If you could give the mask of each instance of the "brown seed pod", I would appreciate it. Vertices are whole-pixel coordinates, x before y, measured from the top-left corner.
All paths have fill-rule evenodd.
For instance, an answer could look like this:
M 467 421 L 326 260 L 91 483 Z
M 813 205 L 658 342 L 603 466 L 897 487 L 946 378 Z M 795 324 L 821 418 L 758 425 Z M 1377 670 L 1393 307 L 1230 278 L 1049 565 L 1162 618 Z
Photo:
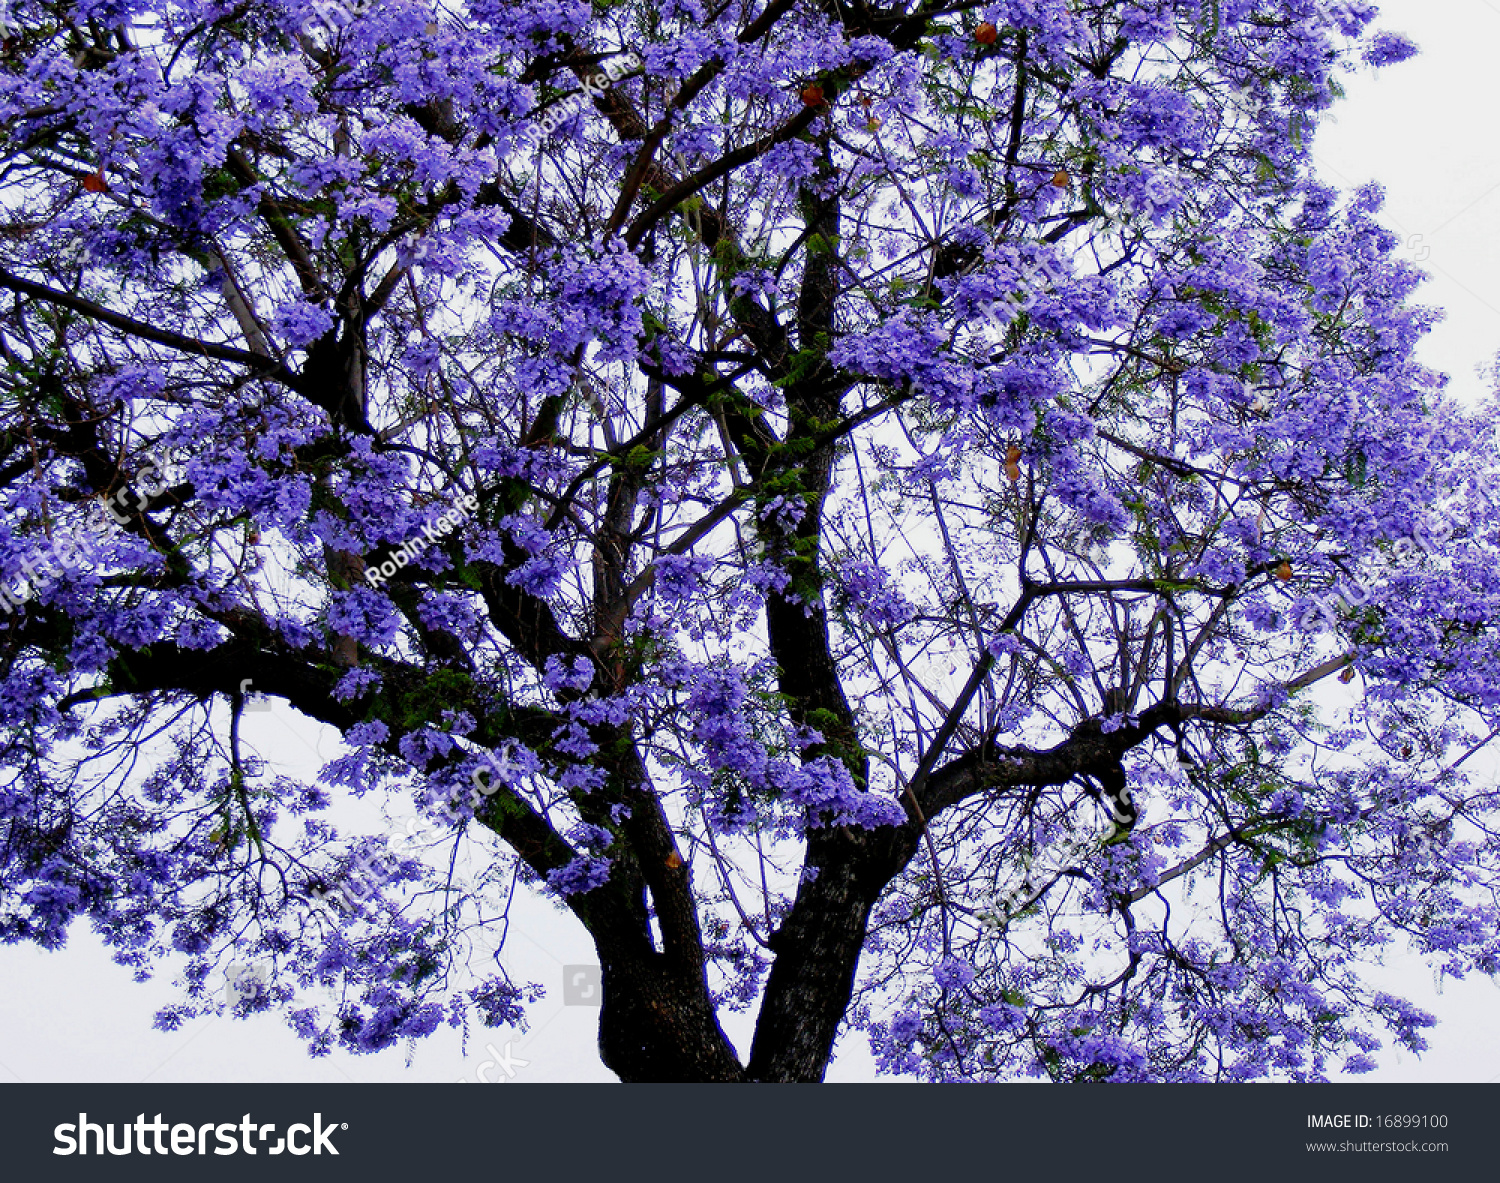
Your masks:
M 1060 169 L 1052 176 L 1052 182 L 1053 186 L 1060 189 L 1067 188 L 1072 178 L 1066 169 Z
M 88 192 L 97 193 L 107 192 L 109 188 L 108 184 L 104 177 L 102 168 L 95 172 L 86 175 L 82 181 L 83 188 Z
M 1283 560 L 1276 569 L 1274 573 L 1277 579 L 1283 582 L 1289 582 L 1293 577 L 1293 569 L 1289 561 Z
M 820 107 L 824 101 L 824 92 L 820 85 L 813 83 L 805 87 L 801 93 L 801 100 L 807 107 Z
M 994 44 L 998 36 L 998 30 L 993 23 L 987 21 L 980 24 L 975 30 L 974 37 L 977 43 L 987 46 Z

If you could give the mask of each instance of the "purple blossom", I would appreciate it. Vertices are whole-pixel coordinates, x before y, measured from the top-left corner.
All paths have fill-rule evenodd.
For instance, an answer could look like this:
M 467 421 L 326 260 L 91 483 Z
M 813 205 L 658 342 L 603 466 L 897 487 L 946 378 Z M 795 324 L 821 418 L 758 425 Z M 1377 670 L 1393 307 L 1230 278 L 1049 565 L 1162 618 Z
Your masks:
M 512 892 L 545 892 L 593 938 L 608 990 L 651 996 L 654 946 L 697 970 L 678 983 L 699 1018 L 761 1005 L 785 1016 L 749 1069 L 708 1020 L 665 1042 L 606 997 L 601 1045 L 621 1076 L 751 1075 L 801 1049 L 862 1029 L 880 1070 L 932 1080 L 1313 1080 L 1371 1069 L 1388 1045 L 1419 1051 L 1435 1018 L 1375 988 L 1372 967 L 1406 933 L 1441 974 L 1500 973 L 1497 797 L 1477 771 L 1500 694 L 1500 403 L 1462 407 L 1417 357 L 1434 317 L 1373 185 L 1342 194 L 1316 176 L 1310 144 L 1348 69 L 1412 55 L 1366 3 L 1004 0 L 923 33 L 844 8 L 761 7 L 753 45 L 740 8 L 677 0 L 600 15 L 581 3 L 359 4 L 345 12 L 90 0 L 67 28 L 27 27 L 0 99 L 15 157 L 16 217 L 46 228 L 6 237 L 0 329 L 13 394 L 0 409 L 0 940 L 58 947 L 82 920 L 140 977 L 169 966 L 182 998 L 157 1014 L 162 1030 L 223 1007 L 221 964 L 274 963 L 276 983 L 234 1009 L 277 1009 L 313 1055 L 374 1052 L 454 1026 L 521 1022 L 541 990 L 482 970 L 472 934 L 504 935 Z M 287 725 L 334 754 L 300 775 L 274 746 Z M 398 578 L 370 579 L 375 557 L 418 539 Z M 552 71 L 572 46 L 595 56 L 593 72 Z M 379 823 L 416 806 L 420 834 Z M 1121 817 L 1122 783 L 1152 808 Z
M 1390 32 L 1383 31 L 1375 33 L 1361 55 L 1368 64 L 1378 67 L 1396 64 L 1414 57 L 1419 51 L 1417 46 L 1405 36 Z
M 547 874 L 547 884 L 561 896 L 565 897 L 589 892 L 603 886 L 609 879 L 611 864 L 610 859 L 588 856 L 579 856 L 563 866 Z
M 273 328 L 291 349 L 304 349 L 330 332 L 334 327 L 333 317 L 325 308 L 296 299 L 278 309 L 273 322 Z

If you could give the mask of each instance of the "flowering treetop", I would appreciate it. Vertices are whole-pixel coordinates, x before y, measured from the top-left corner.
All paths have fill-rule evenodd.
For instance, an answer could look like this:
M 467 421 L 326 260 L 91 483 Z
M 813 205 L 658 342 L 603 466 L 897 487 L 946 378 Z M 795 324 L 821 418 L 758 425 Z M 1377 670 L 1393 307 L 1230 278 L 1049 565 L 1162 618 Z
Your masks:
M 1488 738 L 1498 701 L 1494 416 L 1454 408 L 1412 352 L 1429 321 L 1372 189 L 1341 196 L 1312 176 L 1308 145 L 1347 68 L 1402 60 L 1413 47 L 1373 28 L 1374 5 L 1293 0 L 1001 0 L 979 3 L 335 3 L 18 0 L 0 52 L 0 476 L 0 655 L 0 936 L 56 947 L 84 916 L 143 975 L 168 950 L 185 957 L 184 997 L 162 1024 L 215 1004 L 216 968 L 237 957 L 275 964 L 235 1006 L 282 1009 L 313 1049 L 377 1050 L 452 1022 L 521 1023 L 529 990 L 467 957 L 518 879 L 556 896 L 593 937 L 603 971 L 600 1053 L 626 1079 L 819 1079 L 841 1029 L 866 1029 L 882 1068 L 938 1079 L 1303 1079 L 1366 1066 L 1384 1038 L 1416 1049 L 1431 1017 L 1366 985 L 1361 971 L 1391 939 L 1411 939 L 1449 973 L 1496 970 L 1494 796 L 1466 779 L 1462 758 Z M 247 738 L 254 694 L 341 734 L 342 751 L 312 778 L 284 775 Z M 439 851 L 334 828 L 327 811 L 352 796 L 414 805 L 442 839 Z M 482 880 L 451 891 L 443 852 L 466 845 L 483 859 Z M 753 1045 L 732 1048 L 719 1015 L 758 1007 Z

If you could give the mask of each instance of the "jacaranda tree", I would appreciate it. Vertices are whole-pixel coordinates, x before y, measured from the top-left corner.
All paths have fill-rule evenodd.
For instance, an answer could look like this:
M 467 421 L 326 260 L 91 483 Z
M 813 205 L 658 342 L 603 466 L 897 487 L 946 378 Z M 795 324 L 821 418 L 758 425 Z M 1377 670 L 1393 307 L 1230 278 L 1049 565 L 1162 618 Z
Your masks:
M 1367 3 L 1300 0 L 600 0 L 596 3 L 253 0 L 16 0 L 0 48 L 0 467 L 2 939 L 56 946 L 85 918 L 128 966 L 178 970 L 184 991 L 161 1025 L 218 1006 L 282 1012 L 313 1049 L 379 1050 L 453 1023 L 519 1024 L 536 992 L 473 951 L 504 927 L 513 890 L 546 892 L 590 933 L 602 967 L 601 1058 L 625 1080 L 820 1080 L 839 1037 L 868 1038 L 882 1069 L 934 1079 L 1306 1079 L 1370 1067 L 1383 1041 L 1419 1049 L 1431 1016 L 1373 986 L 1368 969 L 1388 946 L 1414 944 L 1444 974 L 1500 971 L 1495 794 L 1471 779 L 1500 705 L 1500 496 L 1486 478 L 1497 418 L 1454 405 L 1412 352 L 1433 315 L 1408 302 L 1421 277 L 1378 219 L 1378 192 L 1337 193 L 1314 177 L 1309 144 L 1345 73 L 1409 56 Z M 341 738 L 327 766 L 294 776 L 252 741 L 265 707 Z M 371 803 L 416 816 L 403 830 L 350 823 Z M 751 1045 L 732 1047 L 720 1018 L 755 1007 Z M 484 874 L 451 875 L 461 850 Z

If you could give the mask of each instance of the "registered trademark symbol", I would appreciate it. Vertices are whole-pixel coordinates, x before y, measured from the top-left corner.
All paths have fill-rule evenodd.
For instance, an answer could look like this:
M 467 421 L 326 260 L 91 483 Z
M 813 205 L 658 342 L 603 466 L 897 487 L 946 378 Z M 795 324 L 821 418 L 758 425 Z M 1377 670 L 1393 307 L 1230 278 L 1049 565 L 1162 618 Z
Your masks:
M 346 1131 L 349 1127 L 347 1122 L 341 1124 L 341 1128 Z

